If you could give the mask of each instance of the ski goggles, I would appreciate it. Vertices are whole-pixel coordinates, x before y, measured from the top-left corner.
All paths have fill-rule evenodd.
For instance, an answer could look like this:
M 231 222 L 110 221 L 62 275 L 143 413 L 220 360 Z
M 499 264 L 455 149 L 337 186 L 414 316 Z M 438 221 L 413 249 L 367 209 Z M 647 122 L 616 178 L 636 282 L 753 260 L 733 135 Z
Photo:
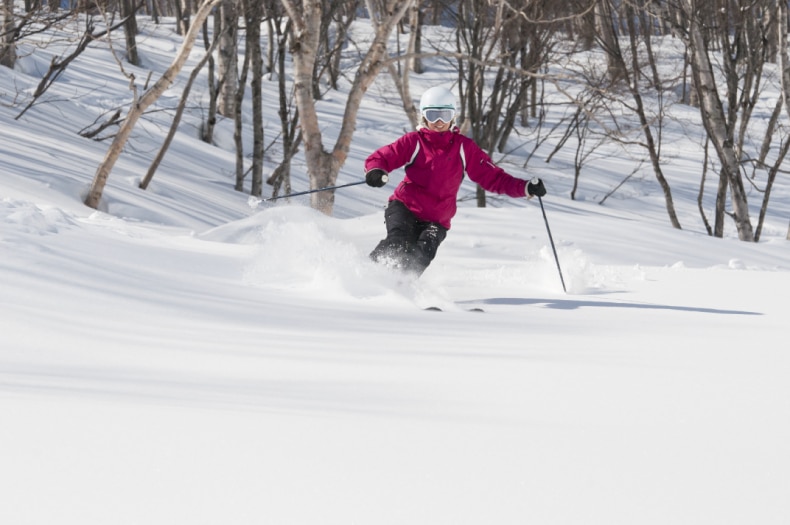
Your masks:
M 455 115 L 455 111 L 452 109 L 446 109 L 428 108 L 423 110 L 423 116 L 427 122 L 431 123 L 435 123 L 440 120 L 446 123 L 450 123 L 453 119 Z

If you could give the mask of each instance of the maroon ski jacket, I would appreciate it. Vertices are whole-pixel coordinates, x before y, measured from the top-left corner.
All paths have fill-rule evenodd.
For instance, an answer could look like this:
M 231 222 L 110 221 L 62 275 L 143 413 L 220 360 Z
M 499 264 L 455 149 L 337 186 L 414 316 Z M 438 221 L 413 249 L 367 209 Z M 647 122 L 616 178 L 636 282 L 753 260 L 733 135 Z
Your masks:
M 512 176 L 493 164 L 490 158 L 472 139 L 460 134 L 456 126 L 452 131 L 436 132 L 424 128 L 406 134 L 394 142 L 375 151 L 365 161 L 365 171 L 380 168 L 389 173 L 405 165 L 405 177 L 388 200 L 401 200 L 421 221 L 436 222 L 449 229 L 457 208 L 456 203 L 457 195 L 465 173 L 473 181 L 481 185 L 485 190 L 518 198 L 526 195 L 526 181 Z

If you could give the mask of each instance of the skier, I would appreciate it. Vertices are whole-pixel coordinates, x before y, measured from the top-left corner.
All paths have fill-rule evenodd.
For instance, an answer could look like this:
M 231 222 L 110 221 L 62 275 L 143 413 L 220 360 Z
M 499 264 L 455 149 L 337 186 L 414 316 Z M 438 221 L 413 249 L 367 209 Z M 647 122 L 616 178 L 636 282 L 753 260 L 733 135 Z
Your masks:
M 517 198 L 546 195 L 546 190 L 540 178 L 533 183 L 510 175 L 493 164 L 489 156 L 471 139 L 461 134 L 455 123 L 455 97 L 448 89 L 438 86 L 426 90 L 420 100 L 421 124 L 416 131 L 407 133 L 394 142 L 375 151 L 365 161 L 365 182 L 372 187 L 382 187 L 387 181 L 389 173 L 405 165 L 405 177 L 391 195 L 385 212 L 386 238 L 380 241 L 370 255 L 373 260 L 419 276 L 431 263 L 451 226 L 451 220 L 457 211 L 456 197 L 465 174 L 488 191 Z

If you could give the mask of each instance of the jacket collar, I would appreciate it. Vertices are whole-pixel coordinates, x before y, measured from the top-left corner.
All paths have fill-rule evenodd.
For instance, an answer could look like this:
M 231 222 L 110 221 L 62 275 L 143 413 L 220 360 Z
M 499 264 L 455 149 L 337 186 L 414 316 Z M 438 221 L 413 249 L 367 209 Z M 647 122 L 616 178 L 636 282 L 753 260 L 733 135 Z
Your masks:
M 419 132 L 429 144 L 440 146 L 444 146 L 452 143 L 461 130 L 457 126 L 453 126 L 450 130 L 442 132 L 433 131 L 425 127 L 419 128 Z

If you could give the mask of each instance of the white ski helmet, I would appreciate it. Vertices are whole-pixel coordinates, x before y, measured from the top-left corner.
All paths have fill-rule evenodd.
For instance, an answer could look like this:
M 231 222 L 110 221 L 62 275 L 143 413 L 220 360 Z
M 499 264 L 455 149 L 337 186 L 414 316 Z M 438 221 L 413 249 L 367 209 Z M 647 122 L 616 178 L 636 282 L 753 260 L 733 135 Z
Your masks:
M 454 111 L 456 110 L 455 97 L 451 91 L 444 87 L 436 86 L 425 91 L 420 100 L 420 112 L 422 113 L 427 109 L 450 109 Z

